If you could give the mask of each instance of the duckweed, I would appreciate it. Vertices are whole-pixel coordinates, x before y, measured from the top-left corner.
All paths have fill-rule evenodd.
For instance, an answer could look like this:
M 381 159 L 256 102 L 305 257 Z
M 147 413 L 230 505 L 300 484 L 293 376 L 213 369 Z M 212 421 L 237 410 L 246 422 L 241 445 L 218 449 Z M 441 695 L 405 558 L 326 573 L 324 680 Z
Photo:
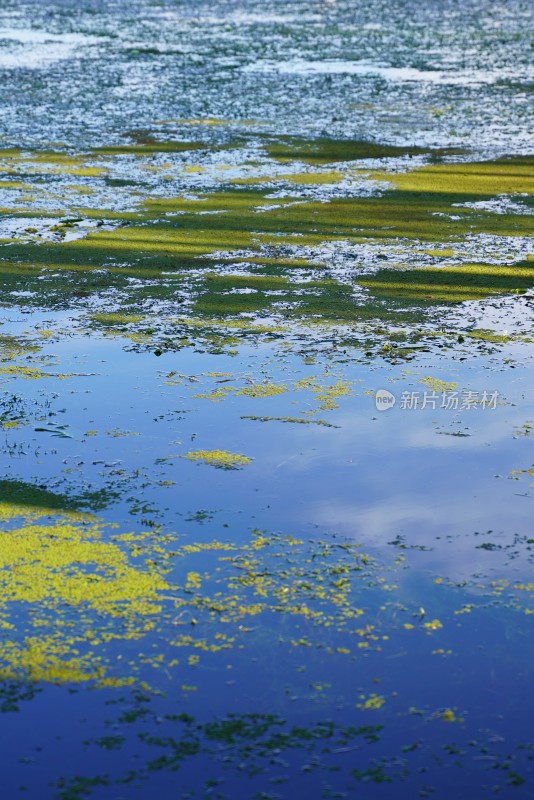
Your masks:
M 252 463 L 252 459 L 242 454 L 236 454 L 221 450 L 197 450 L 195 451 L 190 451 L 183 456 L 186 460 L 201 462 L 221 469 L 230 470 L 238 469 Z

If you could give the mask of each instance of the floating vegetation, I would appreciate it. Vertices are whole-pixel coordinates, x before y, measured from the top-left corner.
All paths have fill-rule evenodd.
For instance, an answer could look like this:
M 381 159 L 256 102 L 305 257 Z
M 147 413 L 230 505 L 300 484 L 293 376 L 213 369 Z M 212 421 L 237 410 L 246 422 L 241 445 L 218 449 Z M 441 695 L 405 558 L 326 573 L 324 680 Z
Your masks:
M 264 384 L 258 384 L 246 386 L 236 391 L 236 395 L 242 395 L 246 397 L 261 398 L 270 397 L 286 393 L 288 390 L 285 384 L 278 385 L 271 383 Z
M 235 470 L 252 463 L 252 459 L 241 454 L 236 454 L 221 450 L 197 450 L 195 451 L 190 451 L 182 457 L 191 461 L 198 461 L 219 468 L 227 470 Z
M 246 753 L 265 772 L 275 749 L 302 765 L 321 750 L 326 761 L 312 767 L 320 776 L 332 757 L 352 750 L 351 741 L 377 745 L 385 734 L 386 710 L 390 702 L 404 718 L 387 750 L 384 776 L 395 783 L 400 777 L 393 768 L 411 730 L 430 730 L 435 722 L 466 724 L 462 713 L 452 707 L 427 705 L 415 713 L 418 691 L 410 689 L 411 706 L 405 706 L 379 666 L 384 654 L 395 655 L 403 638 L 418 631 L 432 638 L 419 654 L 425 665 L 438 654 L 452 653 L 446 624 L 413 613 L 415 597 L 409 601 L 398 583 L 408 566 L 399 558 L 389 564 L 381 563 L 358 546 L 341 540 L 328 542 L 254 530 L 247 545 L 227 540 L 182 541 L 175 534 L 106 532 L 100 524 L 51 514 L 46 522 L 13 526 L 3 532 L 1 623 L 5 633 L 1 650 L 3 679 L 8 693 L 4 712 L 30 702 L 33 693 L 8 690 L 15 682 L 28 681 L 30 685 L 91 685 L 113 690 L 121 734 L 100 736 L 91 746 L 121 751 L 129 741 L 142 741 L 161 755 L 142 754 L 146 767 L 135 767 L 138 781 L 148 781 L 152 772 L 170 773 L 186 768 L 191 757 L 205 757 L 208 770 L 219 769 L 214 743 L 225 744 L 228 766 L 236 767 Z M 182 696 L 213 682 L 221 657 L 237 678 L 245 681 L 253 652 L 267 659 L 276 630 L 278 655 L 288 666 L 280 680 L 304 702 L 298 686 L 302 651 L 321 654 L 308 659 L 306 670 L 315 698 L 315 720 L 337 695 L 337 688 L 327 677 L 343 673 L 344 658 L 359 668 L 358 684 L 384 680 L 384 690 L 353 691 L 353 722 L 318 721 L 299 725 L 272 713 L 236 711 L 206 720 L 194 716 L 201 707 L 196 703 L 186 711 L 168 696 L 177 670 L 181 681 L 194 671 L 197 687 L 189 680 L 182 685 Z M 490 613 L 498 624 L 493 634 L 510 633 L 510 599 L 519 593 L 532 594 L 530 586 L 500 580 L 482 588 L 479 581 L 468 591 L 493 597 L 468 609 L 483 620 Z M 451 621 L 459 612 L 455 604 L 465 590 L 438 579 L 431 599 Z M 350 779 L 362 780 L 375 769 L 371 752 L 362 752 L 357 776 L 347 771 L 354 761 L 341 758 L 343 783 L 349 787 Z M 12 638 L 20 604 L 28 607 L 23 639 Z M 122 782 L 125 769 L 119 761 L 110 782 Z M 418 773 L 410 758 L 403 763 L 403 776 Z M 157 630 L 159 647 L 145 650 Z M 380 725 L 366 721 L 370 713 L 379 715 Z M 117 659 L 127 643 L 128 659 Z M 160 717 L 161 730 L 154 730 L 155 715 Z M 364 665 L 373 657 L 371 671 Z M 436 591 L 450 594 L 439 599 Z M 515 767 L 519 754 L 508 767 Z
M 313 424 L 326 427 L 339 427 L 321 419 L 308 419 L 300 417 L 289 417 L 265 416 L 243 415 L 242 414 L 241 419 L 245 419 L 262 422 L 275 421 L 289 423 L 309 425 Z
M 418 381 L 426 386 L 434 392 L 449 392 L 455 390 L 459 385 L 455 382 L 449 382 L 429 376 L 423 378 Z
M 21 365 L 7 365 L 5 366 L 0 366 L 0 376 L 4 376 L 7 378 L 22 378 L 30 380 L 38 380 L 51 377 L 59 380 L 63 380 L 72 376 L 67 374 L 63 374 L 44 372 L 38 368 Z

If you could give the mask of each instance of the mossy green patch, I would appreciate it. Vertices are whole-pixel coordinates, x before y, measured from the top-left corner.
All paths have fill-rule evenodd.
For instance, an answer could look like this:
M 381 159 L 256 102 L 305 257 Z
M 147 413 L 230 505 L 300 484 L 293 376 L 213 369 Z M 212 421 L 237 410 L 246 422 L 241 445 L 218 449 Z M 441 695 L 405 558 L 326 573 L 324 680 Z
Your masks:
M 335 171 L 328 172 L 317 172 L 299 173 L 281 176 L 278 179 L 286 180 L 290 183 L 294 183 L 300 185 L 318 185 L 340 183 L 344 178 L 343 172 Z
M 290 289 L 290 283 L 288 278 L 254 274 L 243 275 L 237 274 L 230 274 L 222 275 L 215 272 L 208 272 L 203 275 L 203 279 L 207 285 L 210 291 L 225 291 L 239 289 L 263 291 L 265 292 Z
M 91 314 L 89 318 L 92 321 L 103 326 L 118 327 L 122 327 L 139 322 L 143 320 L 143 316 L 139 314 L 129 314 L 125 312 L 101 312 Z
M 266 141 L 265 148 L 271 157 L 283 162 L 288 161 L 304 161 L 311 164 L 321 164 L 368 159 L 396 158 L 406 156 L 429 154 L 439 155 L 450 154 L 450 150 L 434 150 L 430 148 L 414 147 L 403 147 L 388 145 L 367 141 L 344 139 L 336 139 L 323 137 L 306 139 L 292 136 L 279 136 Z
M 427 303 L 446 302 L 454 303 L 485 298 L 492 294 L 503 294 L 526 290 L 534 286 L 534 261 L 526 260 L 512 265 L 468 264 L 452 267 L 431 267 L 400 270 L 383 269 L 374 274 L 358 280 L 359 285 L 367 287 L 375 296 L 401 298 L 410 302 Z
M 176 319 L 171 319 L 171 324 L 178 326 L 184 326 L 194 331 L 208 330 L 212 328 L 234 331 L 241 333 L 264 334 L 277 334 L 287 330 L 286 326 L 279 324 L 264 324 L 248 319 L 223 319 L 215 318 L 209 319 L 197 317 L 184 317 Z
M 198 297 L 193 308 L 196 313 L 210 317 L 220 317 L 235 315 L 245 312 L 258 312 L 269 309 L 280 317 L 291 318 L 315 317 L 327 320 L 353 320 L 364 319 L 369 316 L 368 309 L 355 303 L 353 287 L 331 279 L 300 281 L 279 277 L 251 275 L 224 275 L 220 276 L 215 273 L 208 273 L 198 285 Z
M 506 333 L 498 333 L 494 330 L 482 329 L 475 329 L 466 332 L 465 336 L 471 339 L 493 343 L 501 344 L 510 341 L 510 339 L 523 340 L 528 341 L 528 338 L 512 336 Z
M 526 193 L 530 195 L 534 195 L 534 157 L 505 158 L 500 160 L 474 163 L 428 165 L 410 172 L 392 174 L 380 173 L 372 175 L 380 179 L 389 180 L 401 190 L 419 193 L 431 194 L 493 197 L 504 194 Z
M 0 153 L 0 160 L 8 173 L 22 172 L 26 175 L 31 174 L 54 174 L 72 175 L 80 177 L 98 177 L 106 171 L 105 165 L 95 165 L 93 155 L 75 155 L 64 152 L 42 150 L 29 152 L 13 150 L 5 154 Z
M 27 292 L 25 303 L 42 303 L 45 289 L 47 305 L 80 303 L 109 289 L 119 289 L 122 302 L 115 312 L 93 313 L 90 326 L 127 334 L 139 347 L 151 342 L 150 326 L 144 318 L 148 302 L 186 303 L 193 316 L 220 320 L 245 315 L 331 322 L 389 321 L 400 314 L 412 320 L 415 307 L 421 320 L 431 305 L 486 297 L 491 294 L 526 290 L 533 285 L 531 263 L 518 257 L 504 266 L 485 262 L 486 249 L 493 263 L 496 237 L 526 237 L 532 231 L 529 214 L 499 213 L 469 205 L 469 201 L 501 194 L 532 192 L 532 159 L 518 158 L 473 164 L 434 163 L 407 173 L 369 172 L 370 177 L 388 179 L 396 186 L 378 196 L 336 197 L 327 202 L 290 196 L 274 201 L 261 187 L 234 188 L 195 195 L 148 199 L 138 211 L 110 212 L 109 217 L 120 224 L 115 229 L 97 228 L 82 239 L 49 242 L 12 242 L 0 267 L 0 276 L 7 300 L 14 303 L 21 290 Z M 378 246 L 387 250 L 376 255 L 394 265 L 354 280 L 369 291 L 356 295 L 348 279 L 334 280 L 330 271 L 337 242 L 340 248 Z M 480 233 L 493 237 L 493 244 L 481 240 L 479 259 L 451 266 L 402 270 L 403 254 L 409 255 L 411 265 L 419 253 L 439 259 L 453 257 L 462 262 L 460 245 Z M 301 148 L 313 159 L 328 159 L 345 151 L 351 156 L 366 150 L 337 140 L 306 140 Z M 294 180 L 330 180 L 338 175 L 337 171 L 292 175 Z M 266 146 L 294 147 L 298 157 L 300 145 L 292 140 L 272 140 Z M 354 260 L 342 267 L 353 279 L 360 267 L 356 249 Z M 57 164 L 74 169 L 71 156 L 59 154 Z M 220 270 L 220 264 L 231 262 L 246 274 Z M 386 147 L 381 156 L 373 147 L 364 151 L 376 158 L 395 154 Z M 87 210 L 85 217 L 100 216 L 101 212 Z M 139 147 L 152 147 L 154 142 L 140 143 Z M 39 154 L 45 164 L 50 154 Z

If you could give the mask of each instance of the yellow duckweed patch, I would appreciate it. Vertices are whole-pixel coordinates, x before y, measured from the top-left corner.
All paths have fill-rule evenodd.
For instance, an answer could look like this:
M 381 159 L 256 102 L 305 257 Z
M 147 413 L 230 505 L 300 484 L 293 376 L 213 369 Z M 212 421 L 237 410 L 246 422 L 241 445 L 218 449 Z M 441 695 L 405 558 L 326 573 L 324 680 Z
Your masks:
M 350 384 L 345 381 L 337 381 L 336 383 L 328 387 L 320 389 L 316 392 L 319 403 L 319 408 L 322 410 L 330 410 L 339 407 L 339 403 L 335 402 L 338 398 L 350 395 Z
M 435 619 L 429 622 L 425 623 L 424 622 L 424 627 L 428 630 L 437 630 L 443 627 L 442 623 L 437 619 Z
M 0 366 L 0 375 L 5 375 L 9 377 L 21 377 L 29 379 L 39 379 L 48 376 L 37 368 L 14 365 L 8 365 L 6 366 Z
M 0 679 L 5 680 L 18 680 L 26 678 L 33 682 L 43 681 L 57 684 L 66 683 L 77 683 L 98 680 L 103 674 L 103 669 L 90 657 L 72 656 L 72 646 L 68 643 L 62 643 L 57 636 L 45 636 L 41 637 L 30 637 L 22 643 L 11 641 L 3 642 L 0 646 Z
M 441 249 L 428 249 L 422 250 L 422 253 L 435 257 L 444 257 L 442 258 L 450 257 L 448 258 L 454 257 L 455 253 L 451 248 L 445 248 Z
M 222 450 L 198 450 L 196 451 L 190 451 L 182 457 L 191 461 L 199 461 L 218 468 L 227 469 L 237 469 L 252 463 L 252 459 L 242 454 L 235 454 Z
M 227 395 L 234 392 L 234 387 L 221 387 L 210 392 L 206 393 L 199 393 L 192 396 L 196 399 L 206 399 L 212 402 L 218 402 L 222 400 L 227 397 Z
M 311 391 L 319 402 L 319 409 L 324 410 L 330 410 L 340 407 L 336 401 L 339 397 L 351 396 L 351 384 L 347 381 L 343 380 L 339 380 L 332 384 L 328 385 L 323 385 L 318 377 L 313 376 L 309 376 L 294 382 L 293 388 L 298 391 Z
M 139 322 L 143 320 L 143 315 L 137 314 L 131 314 L 119 312 L 101 312 L 99 313 L 94 313 L 90 315 L 90 319 L 103 325 L 116 326 L 121 326 Z
M 453 710 L 448 708 L 441 712 L 440 716 L 442 720 L 449 723 L 453 723 L 459 721 L 463 721 L 457 717 Z
M 511 477 L 517 475 L 526 474 L 532 477 L 534 477 L 534 467 L 533 467 L 529 469 L 515 469 L 510 471 L 510 475 Z
M 457 388 L 458 384 L 455 382 L 447 382 L 430 376 L 427 376 L 419 380 L 419 382 L 427 386 L 434 392 L 446 392 L 451 391 Z
M 35 343 L 23 338 L 5 334 L 0 336 L 0 361 L 10 361 L 17 358 L 22 358 L 39 352 L 39 348 Z M 43 331 L 39 331 L 39 335 L 43 335 Z
M 24 424 L 26 424 L 24 420 L 11 420 L 9 421 L 0 421 L 0 426 L 4 429 L 15 429 L 20 427 Z
M 102 528 L 97 525 L 75 525 L 60 521 L 55 524 L 29 525 L 3 532 L 0 538 L 0 605 L 18 601 L 48 605 L 67 603 L 71 605 L 86 605 L 92 609 L 112 615 L 151 614 L 158 610 L 157 598 L 159 591 L 168 588 L 167 584 L 157 573 L 131 568 L 125 553 L 116 545 L 102 540 Z
M 0 366 L 0 375 L 4 375 L 7 377 L 17 377 L 32 380 L 47 378 L 55 378 L 61 380 L 71 377 L 69 374 L 47 373 L 37 368 L 18 365 L 11 365 Z
M 107 668 L 101 657 L 87 649 L 118 639 L 138 639 L 154 627 L 153 617 L 161 611 L 160 592 L 170 589 L 162 571 L 151 557 L 133 566 L 126 551 L 117 544 L 104 538 L 105 527 L 89 521 L 89 516 L 73 513 L 58 517 L 45 524 L 24 524 L 0 532 L 0 607 L 4 629 L 17 630 L 17 640 L 3 642 L 0 648 L 0 676 L 7 679 L 24 679 L 57 683 L 106 680 L 109 686 L 130 680 L 130 676 L 105 676 Z M 54 514 L 52 510 L 38 509 L 33 513 L 22 506 L 20 516 L 34 519 Z M 26 622 L 12 625 L 10 619 L 18 620 L 21 607 L 25 608 Z M 11 521 L 15 518 L 17 509 L 11 507 L 8 514 Z
M 244 387 L 236 391 L 236 395 L 241 395 L 254 398 L 263 398 L 283 394 L 288 391 L 287 387 L 284 383 L 279 385 L 272 383 L 267 383 L 263 384 L 256 384 Z
M 368 698 L 362 697 L 362 701 L 357 707 L 363 710 L 378 710 L 385 704 L 385 699 L 381 696 L 372 693 Z
M 293 391 L 303 391 L 311 393 L 311 399 L 317 410 L 331 410 L 339 407 L 338 400 L 343 397 L 348 397 L 352 395 L 352 381 L 340 380 L 333 382 L 325 381 L 325 376 L 311 376 L 289 383 L 278 383 L 268 379 L 261 383 L 246 383 L 240 387 L 233 384 L 239 380 L 238 376 L 185 376 L 170 372 L 166 377 L 165 383 L 170 386 L 179 385 L 198 384 L 200 380 L 205 382 L 212 381 L 219 385 L 205 391 L 196 391 L 192 398 L 219 402 L 229 397 L 243 397 L 258 400 L 265 400 L 287 394 Z M 307 418 L 315 412 L 309 410 L 310 402 L 307 401 L 308 410 L 301 412 L 301 417 L 289 416 L 281 416 L 273 417 L 268 415 L 254 416 L 246 416 L 242 418 L 266 421 L 273 419 L 280 421 L 330 426 L 327 421 Z
M 33 505 L 26 505 L 22 503 L 4 502 L 0 502 L 0 522 L 6 522 L 22 518 L 26 520 L 34 520 L 45 517 L 51 517 L 60 513 L 63 520 L 73 522 L 94 521 L 94 517 L 86 513 L 62 509 L 59 513 L 57 508 L 49 508 L 45 506 Z
M 15 168 L 31 169 L 32 174 L 54 174 L 73 175 L 81 177 L 93 177 L 101 175 L 105 170 L 104 166 L 93 164 L 91 156 L 72 156 L 65 153 L 52 151 L 41 151 L 33 152 L 30 157 L 21 151 L 12 151 L 8 157 Z
M 186 588 L 200 588 L 201 584 L 201 575 L 196 572 L 188 572 L 187 577 Z
M 338 183 L 344 179 L 344 175 L 339 171 L 332 171 L 328 172 L 315 172 L 300 173 L 283 176 L 280 176 L 281 178 L 289 181 L 289 182 L 301 185 L 313 185 Z

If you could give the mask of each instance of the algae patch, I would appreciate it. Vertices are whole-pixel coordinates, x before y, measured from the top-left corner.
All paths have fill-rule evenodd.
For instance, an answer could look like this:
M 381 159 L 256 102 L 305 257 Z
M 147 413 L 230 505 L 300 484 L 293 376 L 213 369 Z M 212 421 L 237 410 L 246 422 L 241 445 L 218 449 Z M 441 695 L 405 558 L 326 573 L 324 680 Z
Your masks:
M 84 304 L 115 292 L 113 310 L 92 309 L 88 317 L 90 327 L 112 334 L 124 333 L 139 347 L 150 345 L 151 329 L 165 307 L 192 321 L 204 318 L 216 323 L 247 322 L 251 330 L 236 330 L 225 340 L 229 347 L 261 334 L 252 329 L 261 316 L 275 326 L 285 319 L 294 330 L 308 321 L 359 325 L 370 319 L 388 321 L 402 313 L 413 322 L 416 308 L 422 321 L 433 306 L 528 290 L 534 285 L 534 275 L 526 243 L 531 230 L 532 159 L 522 157 L 475 163 L 439 162 L 435 153 L 422 149 L 417 158 L 434 157 L 434 161 L 409 171 L 387 171 L 388 159 L 398 154 L 394 148 L 323 139 L 299 141 L 265 137 L 265 146 L 278 158 L 295 147 L 292 158 L 317 163 L 323 159 L 371 157 L 373 168 L 364 174 L 379 187 L 379 194 L 351 193 L 336 173 L 301 172 L 282 176 L 286 188 L 274 193 L 263 182 L 270 176 L 263 174 L 254 185 L 207 181 L 195 194 L 184 184 L 165 195 L 164 185 L 155 193 L 141 191 L 136 207 L 127 211 L 86 209 L 80 218 L 59 218 L 57 234 L 61 241 L 11 241 L 0 270 L 7 300 L 16 303 L 22 291 L 28 304 Z M 165 142 L 149 141 L 135 145 L 135 164 L 155 168 L 153 148 L 165 148 Z M 112 146 L 110 153 L 93 154 L 93 161 L 110 170 L 110 159 L 133 155 L 128 146 Z M 525 213 L 514 213 L 515 206 L 506 205 L 497 213 L 478 201 L 514 195 Z M 42 152 L 37 162 L 54 170 L 77 168 L 67 156 L 56 159 Z M 301 189 L 324 185 L 338 185 L 338 193 L 323 199 L 302 194 Z M 69 240 L 70 234 L 86 220 L 85 237 Z M 181 143 L 168 142 L 169 152 Z M 375 168 L 383 158 L 384 170 Z
M 14 639 L 4 639 L 0 647 L 0 675 L 5 680 L 23 680 L 59 683 L 95 680 L 104 686 L 107 681 L 122 683 L 126 676 L 109 675 L 105 657 L 90 649 L 107 641 L 134 639 L 144 636 L 153 624 L 149 619 L 161 610 L 159 594 L 169 588 L 162 572 L 148 562 L 133 564 L 124 549 L 104 537 L 105 528 L 87 516 L 71 512 L 54 516 L 50 509 L 39 509 L 34 513 L 21 506 L 1 515 L 13 522 L 0 533 L 0 581 L 1 591 L 0 616 L 4 629 L 13 631 Z M 29 523 L 12 525 L 17 518 L 34 520 Z M 49 522 L 35 523 L 40 516 L 50 516 Z
M 202 450 L 190 451 L 183 456 L 186 460 L 201 462 L 214 467 L 226 470 L 234 470 L 248 465 L 252 463 L 252 459 L 242 454 L 235 454 L 224 450 L 216 449 L 214 450 Z

